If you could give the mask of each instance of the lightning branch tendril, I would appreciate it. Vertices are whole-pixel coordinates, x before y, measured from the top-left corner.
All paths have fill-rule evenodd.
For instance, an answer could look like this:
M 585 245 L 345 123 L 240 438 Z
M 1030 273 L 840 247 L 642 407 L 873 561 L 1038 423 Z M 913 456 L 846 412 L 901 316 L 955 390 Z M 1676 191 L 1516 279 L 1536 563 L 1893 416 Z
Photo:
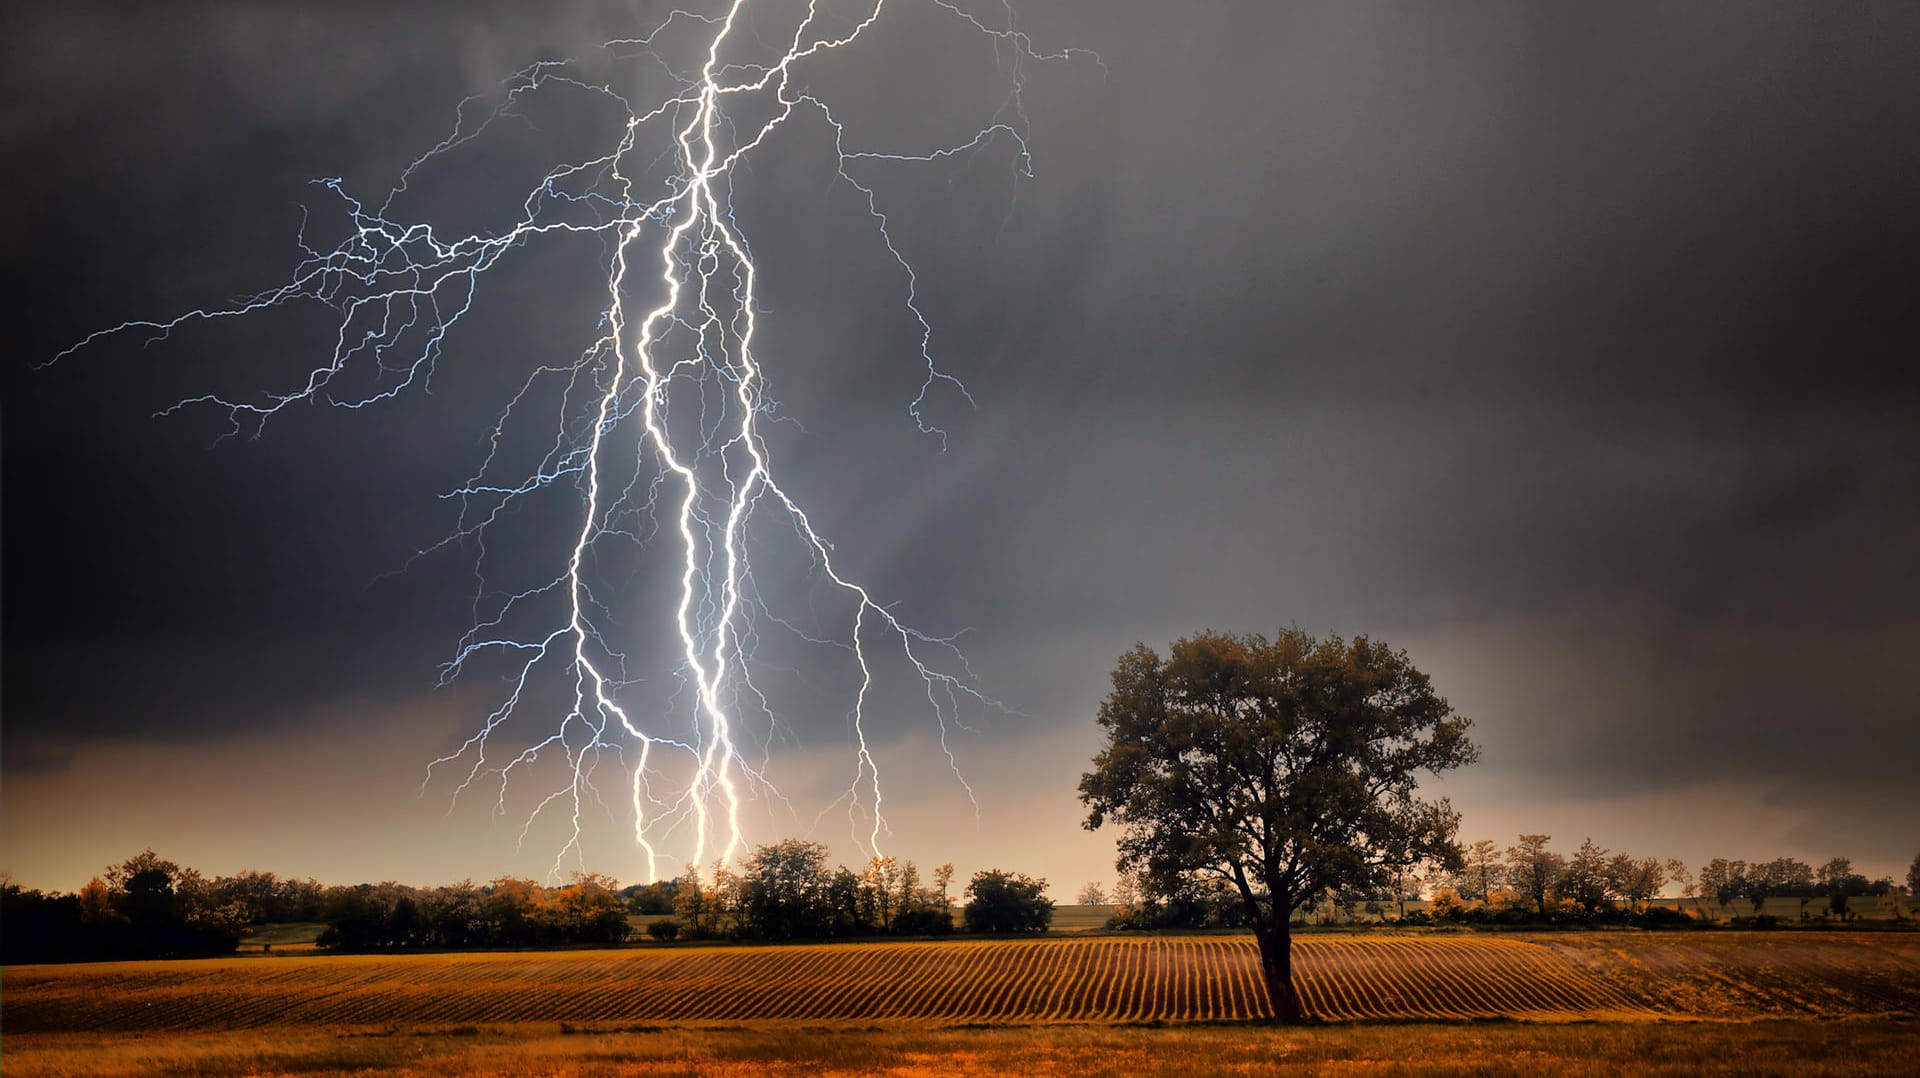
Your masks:
M 992 21 L 947 0 L 871 0 L 852 16 L 829 16 L 819 0 L 775 5 L 798 21 L 782 45 L 768 47 L 749 15 L 749 0 L 729 0 L 719 12 L 672 11 L 645 35 L 605 42 L 607 56 L 654 63 L 678 89 L 645 107 L 568 61 L 534 63 L 510 77 L 492 108 L 475 96 L 459 103 L 452 132 L 407 166 L 376 207 L 351 196 L 339 178 L 315 181 L 342 202 L 352 228 L 340 244 L 324 251 L 300 236 L 301 259 L 285 284 L 225 306 L 103 329 L 67 349 L 57 360 L 111 335 L 145 332 L 150 342 L 188 324 L 236 318 L 299 301 L 318 301 L 337 315 L 331 354 L 288 389 L 245 400 L 210 394 L 180 400 L 161 415 L 200 405 L 225 410 L 231 433 L 257 437 L 276 414 L 300 401 L 360 410 L 430 383 L 449 332 L 474 307 L 479 279 L 535 237 L 581 233 L 604 239 L 606 296 L 595 340 L 571 361 L 535 368 L 496 419 L 479 469 L 445 497 L 459 504 L 455 530 L 417 557 L 466 541 L 478 546 L 472 625 L 441 670 L 443 684 L 482 658 L 506 657 L 506 694 L 468 738 L 427 769 L 457 768 L 453 801 L 485 784 L 504 813 L 513 776 L 544 758 L 564 760 L 565 781 L 536 801 L 521 831 L 522 842 L 544 813 L 566 813 L 570 830 L 552 865 L 555 875 L 580 849 L 584 819 L 601 796 L 593 775 L 609 752 L 624 764 L 633 835 L 656 879 L 666 841 L 690 826 L 691 866 L 740 858 L 746 799 L 785 800 L 769 774 L 775 708 L 754 678 L 753 650 L 763 623 L 847 652 L 859 677 L 848 714 L 854 777 L 824 815 L 843 804 L 862 844 L 878 856 L 886 827 L 883 783 L 869 732 L 874 646 L 895 648 L 922 683 L 948 768 L 979 812 L 948 739 L 966 702 L 1007 710 L 980 690 L 955 640 L 915 631 L 835 563 L 833 545 L 777 479 L 763 424 L 782 419 L 758 359 L 758 267 L 733 209 L 733 177 L 797 116 L 813 115 L 830 135 L 837 179 L 853 192 L 902 277 L 905 307 L 917 328 L 918 391 L 906 406 L 913 424 L 945 447 L 947 433 L 927 415 L 932 395 L 949 390 L 970 403 L 966 388 L 934 361 L 934 326 L 922 309 L 919 276 L 896 242 L 878 192 L 855 171 L 860 162 L 930 165 L 1004 144 L 1019 175 L 1031 175 L 1022 73 L 1029 62 L 1098 57 L 1080 50 L 1039 51 L 1006 6 Z M 807 68 L 867 40 L 889 9 L 919 2 L 956 31 L 988 39 L 1008 87 L 1001 109 L 970 137 L 950 145 L 893 152 L 850 146 L 848 129 L 826 100 L 807 88 Z M 614 104 L 625 117 L 610 148 L 548 169 L 504 231 L 454 236 L 397 218 L 394 207 L 429 165 L 477 139 L 539 94 L 559 87 Z M 678 546 L 677 595 L 667 620 L 677 638 L 680 687 L 658 716 L 621 702 L 632 684 L 591 573 L 603 544 L 662 536 Z M 844 638 L 816 636 L 773 611 L 761 595 L 748 553 L 748 522 L 767 512 L 782 518 L 813 567 L 852 608 Z M 508 594 L 488 588 L 483 571 L 490 531 L 532 496 L 572 487 L 580 497 L 563 568 L 544 583 Z M 537 467 L 513 479 L 497 478 L 509 426 L 549 378 L 562 382 L 560 422 Z M 544 677 L 557 682 L 563 706 L 546 736 L 500 754 L 495 744 L 509 720 L 539 709 Z M 621 485 L 609 458 L 629 430 L 653 466 Z M 692 67 L 676 67 L 661 48 L 670 34 L 705 36 Z M 649 199 L 635 189 L 663 161 L 670 162 L 665 194 Z M 750 713 L 767 723 L 754 759 L 746 725 Z M 543 602 L 562 615 L 529 631 Z M 683 705 L 692 721 L 667 721 Z

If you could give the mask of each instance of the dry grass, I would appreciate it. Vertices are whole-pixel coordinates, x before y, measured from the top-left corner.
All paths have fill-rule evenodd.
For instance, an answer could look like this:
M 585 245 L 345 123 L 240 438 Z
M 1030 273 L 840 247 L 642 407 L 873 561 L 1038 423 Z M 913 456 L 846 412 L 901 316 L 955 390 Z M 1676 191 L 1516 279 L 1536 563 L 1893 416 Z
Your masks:
M 934 1031 L 854 1028 L 590 1030 L 562 1033 L 554 1025 L 408 1030 L 309 1030 L 159 1035 L 38 1034 L 6 1037 L 3 1072 L 11 1078 L 113 1078 L 137 1075 L 378 1075 L 407 1078 L 471 1075 L 536 1076 L 884 1075 L 911 1076 L 994 1074 L 1118 1076 L 1166 1073 L 1206 1076 L 1265 1074 L 1490 1076 L 1737 1075 L 1909 1075 L 1920 1072 L 1920 1028 L 1907 1021 L 1846 1022 L 1530 1024 L 1353 1024 L 1285 1029 L 1264 1025 L 1142 1027 L 1081 1025 Z

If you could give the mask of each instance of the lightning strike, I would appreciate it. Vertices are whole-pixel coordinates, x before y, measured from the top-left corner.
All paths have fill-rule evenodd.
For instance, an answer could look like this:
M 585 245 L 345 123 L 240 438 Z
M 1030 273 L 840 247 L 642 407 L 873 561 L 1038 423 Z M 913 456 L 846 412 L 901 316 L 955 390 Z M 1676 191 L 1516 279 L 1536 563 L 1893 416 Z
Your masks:
M 492 425 L 483 461 L 464 484 L 441 495 L 459 507 L 454 530 L 415 557 L 470 543 L 477 551 L 472 624 L 440 671 L 443 684 L 479 662 L 504 662 L 506 692 L 462 744 L 429 764 L 426 784 L 449 767 L 459 776 L 450 804 L 485 786 L 503 814 L 516 776 L 557 760 L 562 778 L 526 815 L 522 842 L 546 813 L 564 813 L 569 828 L 552 870 L 578 858 L 587 815 L 607 807 L 593 776 L 608 756 L 625 768 L 625 808 L 649 878 L 659 878 L 666 846 L 678 844 L 686 867 L 740 859 L 748 800 L 787 801 L 770 774 L 776 708 L 755 680 L 755 645 L 766 626 L 845 652 L 859 681 L 847 706 L 853 776 L 821 818 L 843 805 L 860 842 L 877 856 L 886 834 L 885 790 L 871 735 L 876 647 L 890 650 L 918 677 L 953 781 L 979 809 L 948 740 L 966 705 L 1008 710 L 980 689 L 954 638 L 915 630 L 836 563 L 834 546 L 779 479 L 764 427 L 782 416 L 761 363 L 759 269 L 734 207 L 734 180 L 781 129 L 812 121 L 829 142 L 837 179 L 852 192 L 900 275 L 901 301 L 917 329 L 918 392 L 904 406 L 913 425 L 944 448 L 947 434 L 928 414 L 936 393 L 973 398 L 935 359 L 935 325 L 922 308 L 919 274 L 896 242 L 877 182 L 860 165 L 933 166 L 962 157 L 1003 151 L 1019 176 L 1032 176 L 1023 76 L 1027 63 L 1100 59 L 1081 50 L 1040 51 L 1005 6 L 991 20 L 947 0 L 872 0 L 850 15 L 831 15 L 821 4 L 729 2 L 715 12 L 671 11 L 645 34 L 602 44 L 610 60 L 645 60 L 670 75 L 671 93 L 643 104 L 571 61 L 534 63 L 511 76 L 491 108 L 476 96 L 459 103 L 452 131 L 409 165 L 375 206 L 350 195 L 338 177 L 316 181 L 345 211 L 347 237 L 324 250 L 299 235 L 300 260 L 286 283 L 225 306 L 192 310 L 167 321 L 131 321 L 90 335 L 53 360 L 123 334 L 158 340 L 191 323 L 218 322 L 301 302 L 320 303 L 337 315 L 330 352 L 291 387 L 242 400 L 212 393 L 182 399 L 159 414 L 200 406 L 224 410 L 232 434 L 258 438 L 275 415 L 299 402 L 359 410 L 430 385 L 450 332 L 475 305 L 482 277 L 539 237 L 596 236 L 605 262 L 605 295 L 593 341 L 573 359 L 535 367 Z M 807 88 L 809 71 L 856 47 L 882 48 L 874 30 L 894 9 L 915 4 L 955 32 L 986 41 L 1007 91 L 1002 107 L 976 132 L 951 144 L 891 151 L 859 146 L 827 100 Z M 620 110 L 610 146 L 548 169 L 500 231 L 452 236 L 396 213 L 422 175 L 545 93 L 575 93 Z M 627 699 L 633 686 L 594 567 L 611 543 L 649 546 L 662 537 L 675 547 L 676 600 L 657 616 L 677 641 L 676 692 L 644 713 Z M 529 499 L 572 488 L 579 500 L 563 564 L 547 580 L 507 593 L 487 583 L 488 537 Z M 842 636 L 820 636 L 769 608 L 752 569 L 749 538 L 761 518 L 774 519 L 850 611 Z M 560 418 L 536 467 L 501 478 L 518 416 L 557 380 Z M 502 749 L 508 723 L 545 714 L 546 735 Z M 682 37 L 696 64 L 676 67 L 666 46 Z M 785 17 L 794 27 L 768 46 L 764 24 Z

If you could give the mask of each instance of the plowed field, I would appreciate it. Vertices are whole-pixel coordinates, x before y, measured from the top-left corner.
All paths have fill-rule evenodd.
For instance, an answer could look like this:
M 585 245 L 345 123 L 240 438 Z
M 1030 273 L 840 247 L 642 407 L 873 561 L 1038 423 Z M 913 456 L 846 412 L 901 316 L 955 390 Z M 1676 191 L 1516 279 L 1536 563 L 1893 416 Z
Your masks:
M 968 941 L 415 956 L 303 956 L 7 969 L 0 1020 L 6 1032 L 217 1030 L 261 1027 L 545 1022 L 659 1024 L 910 1022 L 917 1025 L 1236 1019 L 1268 1015 L 1251 938 L 1217 937 Z M 1598 934 L 1538 936 L 1313 936 L 1295 941 L 1296 979 L 1311 1012 L 1325 1019 L 1510 1017 L 1537 1020 L 1824 1015 L 1920 1016 L 1920 940 L 1906 937 L 1655 936 Z

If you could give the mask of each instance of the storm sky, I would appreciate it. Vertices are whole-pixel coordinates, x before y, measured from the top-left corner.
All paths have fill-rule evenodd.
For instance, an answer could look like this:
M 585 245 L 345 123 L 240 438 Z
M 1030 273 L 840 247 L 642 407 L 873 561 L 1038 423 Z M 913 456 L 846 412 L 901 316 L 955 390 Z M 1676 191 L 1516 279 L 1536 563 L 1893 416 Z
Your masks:
M 920 378 L 899 276 L 806 130 L 742 179 L 740 219 L 760 258 L 768 327 L 758 349 L 783 412 L 782 469 L 853 575 L 916 627 L 963 638 L 981 686 L 1011 711 L 972 710 L 952 745 L 980 810 L 946 771 L 930 716 L 900 705 L 876 729 L 897 855 L 1046 875 L 1057 898 L 1112 873 L 1112 835 L 1082 832 L 1074 789 L 1098 742 L 1093 716 L 1121 651 L 1203 629 L 1366 634 L 1403 648 L 1475 727 L 1484 760 L 1439 786 L 1464 813 L 1464 840 L 1537 832 L 1665 858 L 1851 857 L 1872 876 L 1902 868 L 1920 843 L 1920 372 L 1920 8 L 1910 4 L 1424 5 L 1023 1 L 1018 20 L 1041 47 L 1081 46 L 1102 59 L 1025 66 L 1033 178 L 1019 176 L 1004 145 L 928 166 L 868 166 L 934 328 L 935 357 L 972 392 L 931 401 L 948 443 L 920 434 L 907 410 Z M 517 849 L 530 791 L 516 791 L 503 818 L 424 776 L 498 701 L 497 676 L 434 684 L 471 615 L 473 550 L 408 559 L 455 527 L 445 492 L 473 473 L 494 415 L 531 366 L 577 356 L 605 302 L 598 245 L 531 244 L 506 263 L 448 342 L 432 388 L 365 410 L 296 407 L 254 439 L 220 441 L 223 413 L 151 414 L 184 397 L 275 388 L 325 358 L 331 323 L 313 308 L 194 328 L 147 347 L 127 336 L 33 369 L 94 329 L 227 301 L 286 279 L 306 205 L 316 236 L 342 227 L 317 177 L 377 196 L 449 129 L 456 103 L 534 60 L 583 55 L 659 21 L 658 5 L 39 4 L 0 10 L 3 281 L 13 322 L 4 374 L 4 711 L 0 863 L 28 886 L 69 888 L 145 846 L 203 870 L 432 883 L 545 871 L 556 837 L 543 823 Z M 1006 60 L 917 3 L 814 78 L 874 142 L 917 148 L 963 141 L 1006 91 Z M 555 101 L 423 178 L 411 212 L 467 230 L 495 227 L 545 169 L 603 119 Z M 840 717 L 797 714 L 773 758 L 806 803 L 751 816 L 752 841 L 810 834 L 859 862 L 844 814 L 815 818 L 850 771 Z M 623 612 L 636 656 L 657 644 L 661 565 L 636 560 Z M 587 867 L 632 881 L 642 874 L 613 800 L 588 837 Z M 577 518 L 531 514 L 499 568 L 530 567 Z

